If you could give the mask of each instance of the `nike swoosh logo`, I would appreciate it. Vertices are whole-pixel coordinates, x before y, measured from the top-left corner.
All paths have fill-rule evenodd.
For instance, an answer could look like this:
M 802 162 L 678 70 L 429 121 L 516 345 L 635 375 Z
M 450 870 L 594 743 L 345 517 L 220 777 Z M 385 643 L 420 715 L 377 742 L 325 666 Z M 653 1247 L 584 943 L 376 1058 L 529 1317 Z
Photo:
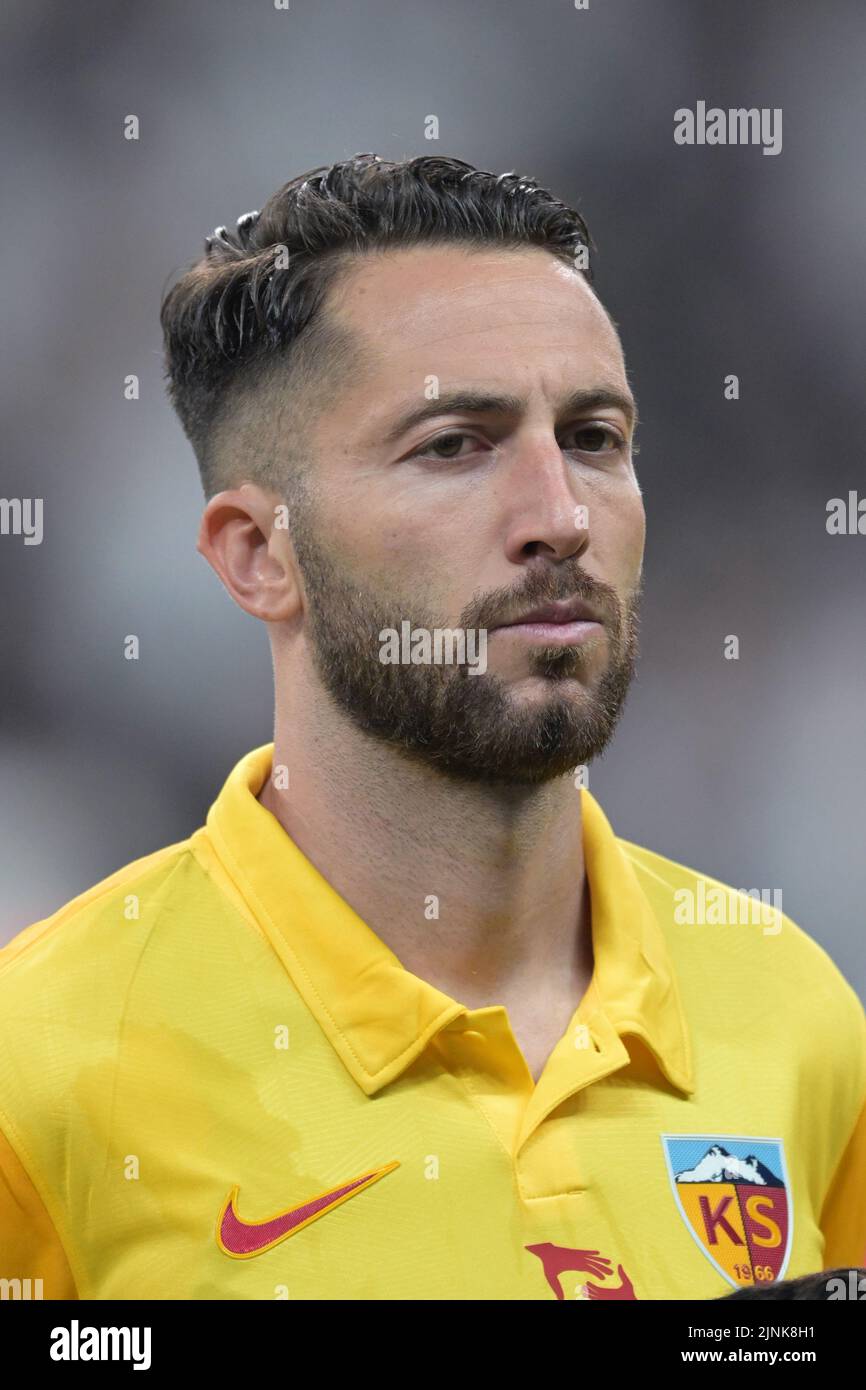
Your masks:
M 400 1166 L 397 1160 L 367 1172 L 335 1188 L 330 1189 L 266 1220 L 255 1222 L 248 1222 L 239 1216 L 236 1207 L 239 1186 L 234 1187 L 223 1205 L 217 1224 L 217 1242 L 222 1252 L 234 1258 L 249 1258 L 264 1252 L 302 1229 L 370 1186 Z

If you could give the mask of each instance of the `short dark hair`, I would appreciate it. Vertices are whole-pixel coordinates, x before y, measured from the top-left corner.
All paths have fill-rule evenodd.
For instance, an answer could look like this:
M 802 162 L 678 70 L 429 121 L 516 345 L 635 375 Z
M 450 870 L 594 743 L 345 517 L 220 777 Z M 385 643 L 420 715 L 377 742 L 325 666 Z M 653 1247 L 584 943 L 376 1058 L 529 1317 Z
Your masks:
M 854 1285 L 856 1289 L 866 1287 L 866 1269 L 859 1267 L 842 1267 L 816 1272 L 794 1278 L 760 1285 L 756 1284 L 745 1286 L 734 1292 L 723 1296 L 720 1301 L 762 1301 L 777 1300 L 800 1301 L 804 1300 L 825 1301 L 830 1300 L 830 1284 L 840 1284 L 846 1291 L 845 1296 L 862 1297 L 859 1293 L 851 1295 L 847 1293 L 851 1286 L 850 1274 L 855 1274 Z
M 390 163 L 373 154 L 357 154 L 353 158 L 297 176 L 274 193 L 260 211 L 242 215 L 231 233 L 222 225 L 205 239 L 205 253 L 165 295 L 161 308 L 168 394 L 197 457 L 206 497 L 249 476 L 278 489 L 284 482 L 257 436 L 261 424 L 259 386 L 276 382 L 299 409 L 303 389 L 352 359 L 352 344 L 344 330 L 321 313 L 323 302 L 339 273 L 357 253 L 425 243 L 544 249 L 576 269 L 591 283 L 591 237 L 582 216 L 531 179 L 513 172 L 496 175 L 454 158 L 432 155 Z M 225 425 L 230 431 L 228 445 L 220 442 Z M 299 419 L 292 419 L 292 434 L 298 434 Z

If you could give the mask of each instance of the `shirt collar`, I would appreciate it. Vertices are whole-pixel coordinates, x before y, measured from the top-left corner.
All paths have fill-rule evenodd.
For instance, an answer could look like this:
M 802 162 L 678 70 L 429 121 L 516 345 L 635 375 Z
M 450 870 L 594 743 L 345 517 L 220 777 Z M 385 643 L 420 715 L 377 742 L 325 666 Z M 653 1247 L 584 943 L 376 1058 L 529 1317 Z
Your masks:
M 207 833 L 215 851 L 348 1071 L 369 1096 L 404 1072 L 437 1033 L 469 1010 L 408 970 L 310 862 L 272 814 L 255 798 L 272 770 L 273 743 L 251 751 L 234 767 L 207 816 Z M 679 1090 L 693 1091 L 690 1040 L 662 928 L 637 880 L 635 869 L 602 810 L 587 789 L 582 789 L 583 845 L 590 895 L 594 958 L 592 994 L 596 1006 L 618 1034 L 634 1033 L 645 1042 L 662 1072 Z

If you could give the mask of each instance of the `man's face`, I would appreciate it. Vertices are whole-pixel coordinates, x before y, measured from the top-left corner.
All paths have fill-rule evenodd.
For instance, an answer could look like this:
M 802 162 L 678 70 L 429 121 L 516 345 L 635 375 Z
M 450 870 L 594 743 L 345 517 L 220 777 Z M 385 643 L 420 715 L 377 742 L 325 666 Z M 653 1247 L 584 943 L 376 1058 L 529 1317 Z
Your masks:
M 631 396 L 616 330 L 580 275 L 538 249 L 471 251 L 458 246 L 419 247 L 360 258 L 331 294 L 326 308 L 359 342 L 360 370 L 321 411 L 312 430 L 310 481 L 292 508 L 290 524 L 305 591 L 305 638 L 316 673 L 333 700 L 362 730 L 455 779 L 533 785 L 564 775 L 598 755 L 610 738 L 633 674 L 645 517 L 631 459 Z M 486 629 L 486 671 L 470 673 L 470 664 L 390 664 L 382 661 L 384 630 L 401 633 L 406 622 L 411 630 Z M 535 608 L 580 598 L 601 623 L 562 627 L 504 626 Z

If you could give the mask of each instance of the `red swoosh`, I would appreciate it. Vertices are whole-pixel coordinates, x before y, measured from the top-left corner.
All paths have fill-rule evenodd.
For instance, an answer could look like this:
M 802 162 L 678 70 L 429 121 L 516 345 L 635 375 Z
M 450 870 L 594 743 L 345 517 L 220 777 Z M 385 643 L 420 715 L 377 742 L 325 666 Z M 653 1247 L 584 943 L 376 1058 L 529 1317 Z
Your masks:
M 247 1222 L 238 1215 L 236 1205 L 239 1187 L 233 1189 L 223 1206 L 217 1225 L 217 1242 L 223 1253 L 236 1258 L 247 1258 L 264 1252 L 362 1191 L 399 1166 L 399 1162 L 394 1161 L 320 1194 L 271 1218 L 258 1222 Z

